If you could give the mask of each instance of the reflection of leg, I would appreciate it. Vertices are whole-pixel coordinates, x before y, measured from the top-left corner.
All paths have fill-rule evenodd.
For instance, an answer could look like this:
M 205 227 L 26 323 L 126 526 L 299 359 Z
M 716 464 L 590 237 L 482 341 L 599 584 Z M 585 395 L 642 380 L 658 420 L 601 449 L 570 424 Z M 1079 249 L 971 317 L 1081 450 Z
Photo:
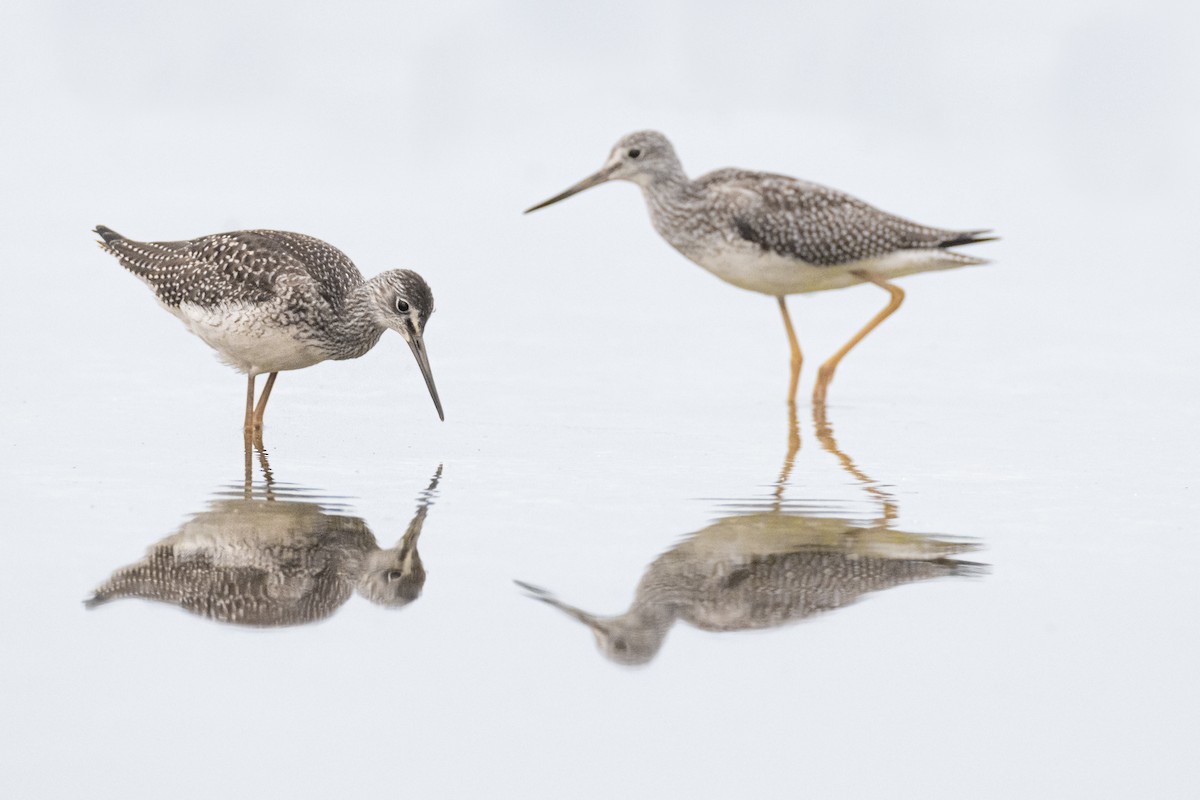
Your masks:
M 265 452 L 260 429 L 255 438 L 255 447 L 257 451 L 259 460 L 259 465 L 264 477 L 266 499 L 270 500 L 274 500 L 273 489 L 273 476 L 266 451 Z
M 278 372 L 272 372 L 269 375 L 258 403 L 254 411 L 253 426 L 255 430 L 261 432 L 263 425 L 263 417 L 268 400 Z
M 244 498 L 248 500 L 253 499 L 253 453 L 257 453 L 259 466 L 264 475 L 266 499 L 273 500 L 273 474 L 270 467 L 267 454 L 263 446 L 261 431 L 254 431 L 252 435 L 248 430 L 244 440 L 244 483 L 243 492 Z
M 255 375 L 248 375 L 248 381 L 246 405 L 244 424 L 244 433 L 248 439 L 252 431 L 254 407 L 255 385 Z
M 824 404 L 828 386 L 841 359 L 855 346 L 899 307 L 904 299 L 904 292 L 900 288 L 866 273 L 855 272 L 856 277 L 873 283 L 887 290 L 891 297 L 887 306 L 819 368 L 813 399 L 814 406 Z
M 792 324 L 784 296 L 778 296 L 777 298 L 784 322 L 791 350 L 791 373 L 788 400 L 788 404 L 794 404 L 796 395 L 800 371 L 803 359 L 801 351 Z
M 243 496 L 246 501 L 252 499 L 253 490 L 252 459 L 252 448 L 250 435 L 248 429 L 244 441 L 244 473 Z
M 863 472 L 845 452 L 840 449 L 834 437 L 832 426 L 827 419 L 825 406 L 821 404 L 813 406 L 813 415 L 815 431 L 822 448 L 836 457 L 847 472 L 864 485 L 866 491 L 880 499 L 883 507 L 883 522 L 887 523 L 895 519 L 898 513 L 894 497 Z
M 801 444 L 799 433 L 797 415 L 795 403 L 791 402 L 789 406 L 789 421 L 788 448 L 784 463 L 776 483 L 776 488 L 774 493 L 777 503 L 776 510 L 778 510 L 778 505 L 782 500 L 783 491 L 794 465 L 795 459 Z

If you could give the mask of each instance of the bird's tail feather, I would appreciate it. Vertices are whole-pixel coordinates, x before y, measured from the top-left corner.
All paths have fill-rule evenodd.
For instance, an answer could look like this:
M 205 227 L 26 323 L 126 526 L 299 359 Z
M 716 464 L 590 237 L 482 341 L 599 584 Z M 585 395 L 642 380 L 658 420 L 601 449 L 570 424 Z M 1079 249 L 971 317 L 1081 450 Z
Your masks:
M 111 242 L 126 239 L 122 235 L 111 229 L 103 225 L 97 225 L 94 229 L 95 233 L 102 237 L 104 245 Z
M 948 565 L 952 568 L 950 574 L 955 576 L 970 577 L 982 577 L 991 573 L 990 565 L 977 562 L 950 560 L 946 560 Z
M 984 234 L 991 233 L 991 229 L 976 230 L 960 232 L 938 244 L 939 248 L 948 248 L 963 245 L 997 240 L 1001 237 L 995 236 L 985 236 Z

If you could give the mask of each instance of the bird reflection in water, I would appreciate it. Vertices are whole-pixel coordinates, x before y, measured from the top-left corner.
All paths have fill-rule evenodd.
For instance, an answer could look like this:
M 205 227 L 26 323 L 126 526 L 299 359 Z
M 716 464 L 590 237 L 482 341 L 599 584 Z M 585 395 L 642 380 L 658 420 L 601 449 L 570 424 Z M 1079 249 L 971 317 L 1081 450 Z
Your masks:
M 344 507 L 314 501 L 313 493 L 276 484 L 264 450 L 257 450 L 264 481 L 259 490 L 253 484 L 251 453 L 247 445 L 244 485 L 210 502 L 209 508 L 184 523 L 178 531 L 150 547 L 142 561 L 119 569 L 84 602 L 90 609 L 118 598 L 135 597 L 171 604 L 218 622 L 257 627 L 281 627 L 315 622 L 329 617 L 356 592 L 379 606 L 403 607 L 419 597 L 427 577 L 416 546 L 443 470 L 440 464 L 428 486 L 420 495 L 416 512 L 397 546 L 382 549 L 363 519 L 344 513 Z
M 591 628 L 601 652 L 612 661 L 626 665 L 644 665 L 656 656 L 676 619 L 707 631 L 735 631 L 773 628 L 851 604 L 865 594 L 923 580 L 985 574 L 987 566 L 952 557 L 980 546 L 973 542 L 896 530 L 892 524 L 897 515 L 895 499 L 881 486 L 869 479 L 837 445 L 823 405 L 814 408 L 815 432 L 821 444 L 879 502 L 878 516 L 868 524 L 850 519 L 799 513 L 783 497 L 801 443 L 794 405 L 790 407 L 787 456 L 770 500 L 736 504 L 736 512 L 689 536 L 653 561 L 646 569 L 628 611 L 616 616 L 600 617 L 564 603 L 546 590 L 517 581 L 532 597 L 557 608 Z

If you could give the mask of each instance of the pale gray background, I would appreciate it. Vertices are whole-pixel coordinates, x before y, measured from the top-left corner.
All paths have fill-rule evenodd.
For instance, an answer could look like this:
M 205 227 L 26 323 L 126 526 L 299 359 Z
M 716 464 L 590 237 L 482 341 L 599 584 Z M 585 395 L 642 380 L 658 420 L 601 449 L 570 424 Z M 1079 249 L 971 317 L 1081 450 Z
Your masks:
M 574 797 L 1184 797 L 1197 795 L 1197 358 L 1200 27 L 1188 3 L 1053 2 L 619 3 L 320 4 L 7 2 L 0 12 L 1 417 L 4 421 L 0 793 L 7 797 L 415 796 Z M 691 174 L 735 164 L 828 182 L 923 223 L 996 228 L 1004 240 L 975 249 L 995 265 L 904 280 L 907 304 L 842 365 L 829 409 L 842 447 L 898 500 L 900 529 L 980 538 L 992 576 L 903 587 L 817 620 L 772 633 L 712 635 L 678 626 L 652 665 L 630 671 L 601 660 L 577 625 L 520 596 L 511 578 L 543 584 L 589 610 L 619 613 L 654 555 L 722 513 L 721 500 L 765 497 L 785 451 L 786 344 L 773 301 L 720 284 L 657 239 L 633 186 L 604 186 L 526 219 L 519 212 L 596 169 L 620 134 L 652 126 L 669 134 Z M 280 376 L 266 438 L 278 478 L 348 502 L 386 544 L 398 538 L 437 463 L 446 471 L 421 544 L 430 577 L 422 600 L 394 613 L 354 599 L 327 624 L 285 631 L 240 631 L 131 600 L 86 613 L 79 601 L 240 476 L 242 384 L 91 241 L 96 222 L 143 239 L 174 239 L 248 226 L 311 232 L 343 248 L 367 274 L 402 265 L 422 272 L 438 298 L 426 339 L 448 417 L 439 424 L 407 350 L 395 336 L 363 359 Z M 791 301 L 808 364 L 805 377 L 886 299 L 867 286 Z M 804 443 L 788 494 L 830 514 L 869 519 L 875 502 L 818 448 L 803 407 Z

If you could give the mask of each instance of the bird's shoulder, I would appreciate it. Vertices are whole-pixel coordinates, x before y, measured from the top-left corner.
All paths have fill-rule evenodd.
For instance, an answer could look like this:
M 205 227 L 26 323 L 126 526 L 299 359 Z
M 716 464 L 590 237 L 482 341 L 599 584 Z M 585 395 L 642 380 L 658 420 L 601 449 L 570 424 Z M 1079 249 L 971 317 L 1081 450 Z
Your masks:
M 872 206 L 847 193 L 821 184 L 774 173 L 731 168 L 725 168 L 705 174 L 696 180 L 697 186 L 715 202 L 742 216 L 785 216 L 791 219 L 801 220 L 833 211 L 873 211 Z
M 306 284 L 331 306 L 338 307 L 350 292 L 364 281 L 362 274 L 348 256 L 338 248 L 318 238 L 304 234 L 275 230 L 259 229 L 236 232 L 237 241 L 246 245 L 254 260 L 259 261 L 279 280 L 285 280 L 294 286 Z
M 237 232 L 244 239 L 254 240 L 264 250 L 299 266 L 307 273 L 322 282 L 344 282 L 352 286 L 362 281 L 362 275 L 348 256 L 339 249 L 319 238 L 299 233 L 264 229 Z

